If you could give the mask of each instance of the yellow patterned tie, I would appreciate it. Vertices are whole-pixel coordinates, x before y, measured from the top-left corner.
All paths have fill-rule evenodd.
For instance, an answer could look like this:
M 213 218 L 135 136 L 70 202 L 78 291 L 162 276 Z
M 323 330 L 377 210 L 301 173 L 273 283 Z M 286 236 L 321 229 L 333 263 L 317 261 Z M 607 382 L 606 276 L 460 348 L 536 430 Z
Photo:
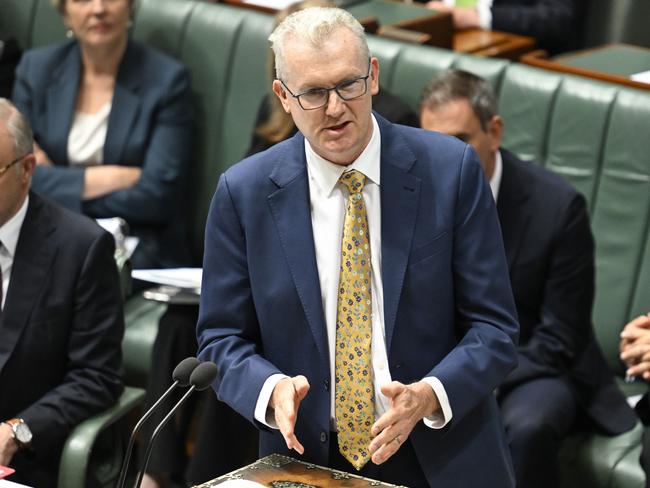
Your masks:
M 343 230 L 337 313 L 335 371 L 336 388 L 335 413 L 338 432 L 339 451 L 359 471 L 370 458 L 368 447 L 372 438 L 370 431 L 374 421 L 374 400 L 371 354 L 372 329 L 371 324 L 371 258 L 366 209 L 362 193 L 366 177 L 355 169 L 343 174 L 339 181 L 349 189 L 349 195 Z

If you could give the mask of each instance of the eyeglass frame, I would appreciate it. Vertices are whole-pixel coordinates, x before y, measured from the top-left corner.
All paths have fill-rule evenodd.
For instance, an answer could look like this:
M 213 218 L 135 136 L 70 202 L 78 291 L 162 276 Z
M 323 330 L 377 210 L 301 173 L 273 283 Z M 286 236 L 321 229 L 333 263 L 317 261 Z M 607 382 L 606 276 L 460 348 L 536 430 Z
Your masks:
M 276 78 L 283 86 L 292 97 L 296 99 L 301 109 L 306 111 L 317 110 L 324 107 L 329 103 L 330 92 L 334 90 L 339 98 L 344 101 L 351 101 L 363 97 L 368 91 L 367 82 L 372 73 L 372 60 L 370 57 L 369 62 L 368 73 L 367 75 L 345 80 L 330 88 L 320 87 L 308 89 L 298 94 L 294 94 L 281 78 Z M 324 103 L 317 107 L 305 108 L 300 101 L 300 97 L 314 90 L 324 90 L 328 93 Z M 355 82 L 363 79 L 364 83 L 364 92 L 352 98 L 345 99 L 338 90 L 342 85 Z
M 27 157 L 30 153 L 27 153 L 22 156 L 14 160 L 6 165 L 2 167 L 0 167 L 0 177 L 1 177 L 13 166 L 21 161 Z

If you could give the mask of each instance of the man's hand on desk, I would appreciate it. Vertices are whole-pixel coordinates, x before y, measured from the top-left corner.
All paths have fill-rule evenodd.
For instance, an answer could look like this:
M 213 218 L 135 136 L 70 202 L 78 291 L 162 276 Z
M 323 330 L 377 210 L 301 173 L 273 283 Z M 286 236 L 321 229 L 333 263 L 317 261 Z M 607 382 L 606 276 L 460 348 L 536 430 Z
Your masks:
M 310 386 L 307 380 L 304 376 L 300 375 L 292 378 L 283 379 L 278 382 L 274 389 L 269 402 L 269 407 L 273 410 L 275 421 L 286 442 L 288 448 L 296 450 L 300 454 L 304 454 L 304 448 L 297 438 L 294 431 L 298 410 L 301 402 L 304 398 L 309 390 Z
M 382 393 L 391 400 L 391 408 L 376 421 L 372 429 L 372 433 L 375 437 L 369 447 L 372 457 L 372 461 L 376 464 L 381 464 L 394 455 L 408 437 L 415 425 L 425 417 L 430 417 L 441 408 L 438 400 L 433 390 L 429 384 L 422 381 L 407 385 L 394 381 L 381 388 Z
M 457 29 L 461 29 L 476 28 L 480 27 L 480 20 L 478 12 L 476 8 L 458 7 L 452 7 L 445 5 L 445 3 L 441 1 L 429 1 L 426 5 L 427 8 L 442 12 L 451 12 L 453 17 L 454 27 Z
M 18 446 L 14 440 L 13 435 L 13 431 L 10 425 L 3 422 L 0 426 L 0 465 L 5 466 L 9 466 L 14 454 L 18 450 Z

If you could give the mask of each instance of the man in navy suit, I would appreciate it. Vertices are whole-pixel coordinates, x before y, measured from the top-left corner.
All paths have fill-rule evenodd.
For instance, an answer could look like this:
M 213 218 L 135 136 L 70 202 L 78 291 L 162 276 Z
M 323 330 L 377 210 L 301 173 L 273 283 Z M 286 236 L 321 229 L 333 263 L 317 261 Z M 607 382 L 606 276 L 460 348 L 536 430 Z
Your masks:
M 349 13 L 339 9 L 312 8 L 290 15 L 270 36 L 278 72 L 272 88 L 301 132 L 290 139 L 239 163 L 221 175 L 207 221 L 203 280 L 198 328 L 199 357 L 216 362 L 220 373 L 213 386 L 220 398 L 260 428 L 260 454 L 277 452 L 348 471 L 355 469 L 346 459 L 350 429 L 369 440 L 359 448 L 359 474 L 412 487 L 445 486 L 514 487 L 514 477 L 493 391 L 516 365 L 517 324 L 495 206 L 474 149 L 453 138 L 390 123 L 371 111 L 371 96 L 378 92 L 379 66 L 376 58 L 370 56 L 362 27 Z M 365 217 L 359 217 L 358 241 L 367 240 L 357 251 L 370 250 L 370 280 L 363 274 L 371 308 L 371 347 L 363 346 L 348 359 L 356 366 L 364 360 L 362 376 L 351 374 L 349 382 L 339 379 L 338 348 L 353 345 L 337 339 L 342 332 L 339 276 L 354 258 L 342 259 L 343 231 L 353 206 L 365 208 Z M 371 422 L 340 422 L 340 387 L 368 383 L 358 395 L 373 392 Z M 342 180 L 360 175 L 364 186 L 349 191 Z
M 517 486 L 525 488 L 559 486 L 558 453 L 561 442 L 581 415 L 610 435 L 621 433 L 635 426 L 633 413 L 613 381 L 613 377 L 595 340 L 591 320 L 594 286 L 594 248 L 585 199 L 559 176 L 534 164 L 522 161 L 505 149 L 500 149 L 503 122 L 496 110 L 496 97 L 488 82 L 475 75 L 460 70 L 450 70 L 433 79 L 423 91 L 421 111 L 422 128 L 453 135 L 474 146 L 480 158 L 496 202 L 520 325 L 519 365 L 502 384 L 498 395 L 517 478 Z
M 63 445 L 70 430 L 80 422 L 113 404 L 122 390 L 121 369 L 121 341 L 124 328 L 119 280 L 115 262 L 113 237 L 88 218 L 72 213 L 29 192 L 30 183 L 35 164 L 32 133 L 27 121 L 7 99 L 0 98 L 0 436 L 0 464 L 17 469 L 11 480 L 41 488 L 56 487 L 58 466 Z

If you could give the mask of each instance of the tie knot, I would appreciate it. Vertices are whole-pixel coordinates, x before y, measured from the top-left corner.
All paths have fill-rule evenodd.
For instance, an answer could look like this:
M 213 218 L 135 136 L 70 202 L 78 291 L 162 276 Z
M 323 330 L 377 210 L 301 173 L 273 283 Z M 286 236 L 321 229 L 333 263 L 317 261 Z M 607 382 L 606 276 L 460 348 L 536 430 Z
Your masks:
M 357 170 L 349 170 L 351 171 L 344 172 L 339 179 L 340 182 L 346 186 L 351 194 L 356 193 L 361 193 L 365 184 L 365 175 Z

